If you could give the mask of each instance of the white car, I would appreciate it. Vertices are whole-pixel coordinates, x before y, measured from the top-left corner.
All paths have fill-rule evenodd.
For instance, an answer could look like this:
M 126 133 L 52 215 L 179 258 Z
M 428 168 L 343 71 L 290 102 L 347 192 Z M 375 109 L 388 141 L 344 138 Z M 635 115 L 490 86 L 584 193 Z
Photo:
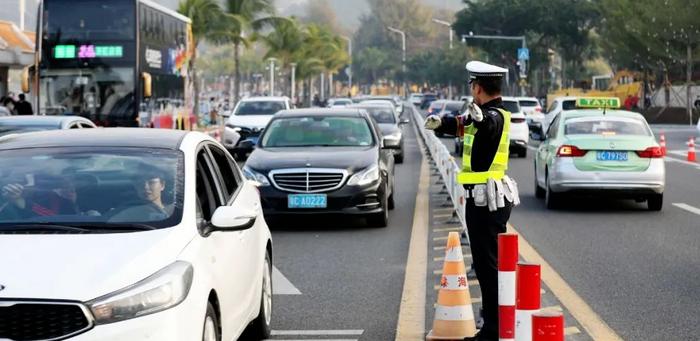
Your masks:
M 352 100 L 348 98 L 332 98 L 328 100 L 327 108 L 344 108 L 348 106 L 353 104 Z
M 246 330 L 257 339 L 269 337 L 272 306 L 272 242 L 270 232 L 263 217 L 256 183 L 246 180 L 232 158 L 218 142 L 203 133 L 172 130 L 111 128 L 27 133 L 5 139 L 0 146 L 2 183 L 0 205 L 0 340 L 15 340 L 135 341 L 142 340 L 235 340 Z
M 511 153 L 516 153 L 520 157 L 526 157 L 528 148 L 529 138 L 529 128 L 527 124 L 525 115 L 522 111 L 518 99 L 513 97 L 503 97 L 503 105 L 505 109 L 511 113 L 511 119 L 509 135 L 510 139 L 510 149 Z
M 291 100 L 287 97 L 250 97 L 239 101 L 233 111 L 231 116 L 226 121 L 223 134 L 223 144 L 229 151 L 239 159 L 244 159 L 254 148 L 262 131 L 267 125 L 275 113 L 292 108 Z
M 416 106 L 419 106 L 421 103 L 423 98 L 423 94 L 421 93 L 411 93 L 409 97 L 409 102 Z
M 531 128 L 537 126 L 541 127 L 544 123 L 545 116 L 543 112 L 543 109 L 538 99 L 534 97 L 517 97 L 522 111 L 525 114 L 527 123 Z
M 571 96 L 561 97 L 555 99 L 548 107 L 546 112 L 542 131 L 544 136 L 547 131 L 550 125 L 557 115 L 563 111 L 569 110 L 573 110 L 577 109 L 576 102 L 579 97 Z

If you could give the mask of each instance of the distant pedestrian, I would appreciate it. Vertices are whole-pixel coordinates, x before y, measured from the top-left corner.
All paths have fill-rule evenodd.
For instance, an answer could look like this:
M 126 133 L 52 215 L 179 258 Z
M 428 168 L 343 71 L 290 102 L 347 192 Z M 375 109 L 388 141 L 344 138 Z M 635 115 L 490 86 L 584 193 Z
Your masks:
M 15 106 L 17 115 L 34 115 L 33 110 L 31 105 L 27 100 L 26 102 L 25 95 L 23 94 L 19 94 L 19 100 L 16 104 Z
M 12 100 L 8 97 L 3 97 L 0 101 L 0 117 L 3 116 L 10 116 L 12 115 L 12 111 L 10 107 L 12 104 Z

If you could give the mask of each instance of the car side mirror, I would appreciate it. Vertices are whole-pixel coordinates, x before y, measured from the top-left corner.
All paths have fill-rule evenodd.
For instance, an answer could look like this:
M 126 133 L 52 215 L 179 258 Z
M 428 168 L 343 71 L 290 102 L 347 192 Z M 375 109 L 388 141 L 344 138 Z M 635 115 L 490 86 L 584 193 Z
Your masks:
M 232 206 L 221 206 L 216 209 L 211 220 L 211 231 L 240 231 L 249 229 L 256 223 L 257 215 L 253 210 L 242 210 L 239 208 Z
M 400 149 L 400 141 L 397 139 L 395 139 L 384 137 L 382 141 L 382 148 L 385 149 Z

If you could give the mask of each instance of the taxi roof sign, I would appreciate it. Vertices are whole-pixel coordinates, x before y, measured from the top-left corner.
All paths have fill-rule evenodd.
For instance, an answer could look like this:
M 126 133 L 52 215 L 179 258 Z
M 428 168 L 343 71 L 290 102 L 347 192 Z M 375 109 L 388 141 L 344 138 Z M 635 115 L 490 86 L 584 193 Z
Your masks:
M 577 99 L 576 103 L 576 107 L 580 108 L 591 109 L 616 109 L 621 108 L 620 99 L 616 97 L 582 97 Z

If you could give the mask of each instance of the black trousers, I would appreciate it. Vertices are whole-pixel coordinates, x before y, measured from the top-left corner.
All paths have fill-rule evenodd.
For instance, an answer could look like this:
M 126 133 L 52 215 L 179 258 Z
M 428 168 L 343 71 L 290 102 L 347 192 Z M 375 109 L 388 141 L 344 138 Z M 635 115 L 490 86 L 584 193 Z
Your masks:
M 497 238 L 498 234 L 506 232 L 506 225 L 511 215 L 512 204 L 506 200 L 506 206 L 491 213 L 487 207 L 476 207 L 472 197 L 466 201 L 466 221 L 475 272 L 481 289 L 484 324 L 481 332 L 483 336 L 498 340 L 498 301 Z

